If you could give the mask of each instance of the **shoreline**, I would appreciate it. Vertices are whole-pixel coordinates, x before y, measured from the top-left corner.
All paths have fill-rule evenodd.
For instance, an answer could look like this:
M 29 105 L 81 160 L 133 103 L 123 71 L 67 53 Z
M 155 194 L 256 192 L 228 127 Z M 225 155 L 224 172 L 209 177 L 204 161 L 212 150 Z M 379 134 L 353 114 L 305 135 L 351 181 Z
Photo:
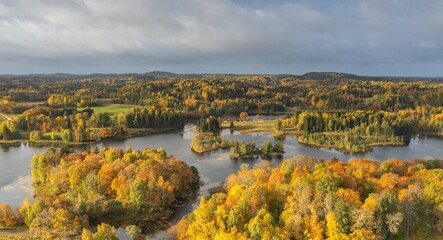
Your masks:
M 333 145 L 325 145 L 319 144 L 321 145 L 307 143 L 302 141 L 301 141 L 297 138 L 298 143 L 302 144 L 303 145 L 316 148 L 320 148 L 329 149 L 329 150 L 333 149 L 346 154 L 357 153 L 365 153 L 370 152 L 374 149 L 372 149 L 365 151 L 354 151 L 348 150 L 344 148 L 339 148 Z M 408 145 L 404 143 L 403 144 L 389 143 L 388 143 L 368 143 L 369 146 L 372 147 L 388 146 L 395 147 L 400 147 Z
M 88 145 L 96 143 L 108 142 L 115 141 L 121 141 L 126 139 L 133 138 L 148 136 L 152 135 L 168 133 L 177 132 L 183 129 L 175 128 L 163 128 L 159 129 L 129 129 L 134 131 L 126 135 L 115 137 L 106 138 L 99 141 L 75 142 L 66 142 L 58 140 L 39 140 L 35 141 L 27 139 L 5 140 L 0 140 L 0 147 L 18 147 L 24 144 L 28 144 L 26 145 L 36 147 L 43 146 L 54 146 L 58 147 L 63 146 L 77 146 Z

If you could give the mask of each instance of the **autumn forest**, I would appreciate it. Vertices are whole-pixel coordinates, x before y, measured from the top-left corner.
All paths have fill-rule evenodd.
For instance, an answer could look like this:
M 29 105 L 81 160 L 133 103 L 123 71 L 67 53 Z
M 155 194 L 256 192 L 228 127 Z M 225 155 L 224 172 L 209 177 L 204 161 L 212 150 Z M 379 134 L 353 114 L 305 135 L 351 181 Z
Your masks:
M 179 74 L 155 72 L 147 74 L 41 75 L 0 75 L 0 144 L 2 148 L 15 150 L 21 146 L 44 147 L 48 150 L 29 159 L 33 197 L 22 199 L 17 209 L 0 202 L 0 238 L 15 239 L 117 239 L 122 230 L 132 239 L 144 239 L 151 234 L 167 230 L 168 238 L 181 239 L 437 239 L 443 235 L 443 156 L 402 160 L 386 155 L 384 159 L 353 158 L 348 161 L 334 157 L 288 156 L 285 141 L 294 141 L 310 149 L 325 149 L 345 154 L 366 154 L 380 147 L 395 147 L 400 151 L 415 138 L 438 139 L 443 138 L 443 82 L 439 79 L 368 77 L 329 72 L 300 75 L 255 75 Z M 192 140 L 187 146 L 195 156 L 208 156 L 212 153 L 227 154 L 232 162 L 241 162 L 241 169 L 225 178 L 220 187 L 203 195 L 204 182 L 198 168 L 187 164 L 162 148 L 135 148 L 91 147 L 92 145 L 167 133 L 182 133 L 185 127 L 192 128 Z M 189 212 L 172 224 L 170 219 L 190 199 L 197 199 Z M 257 141 L 239 140 L 235 136 L 250 133 L 258 134 Z M 271 140 L 259 141 L 261 134 L 270 136 Z

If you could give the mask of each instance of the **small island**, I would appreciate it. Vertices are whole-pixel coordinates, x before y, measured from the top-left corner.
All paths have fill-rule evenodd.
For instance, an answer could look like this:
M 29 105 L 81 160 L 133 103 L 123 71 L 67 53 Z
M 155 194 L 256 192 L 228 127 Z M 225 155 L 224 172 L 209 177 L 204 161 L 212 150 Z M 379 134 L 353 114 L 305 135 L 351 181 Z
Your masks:
M 195 152 L 200 154 L 220 149 L 224 149 L 232 147 L 233 141 L 227 138 L 220 135 L 221 129 L 220 119 L 213 116 L 209 116 L 211 117 L 199 119 L 196 123 L 196 130 L 194 131 L 195 137 L 191 143 L 191 149 Z
M 225 137 L 223 137 L 219 135 L 198 135 L 192 140 L 191 145 L 191 149 L 195 152 L 200 154 L 221 149 L 226 149 L 231 147 L 233 143 L 233 141 Z
M 191 149 L 197 153 L 203 153 L 221 149 L 230 148 L 230 157 L 234 159 L 242 158 L 243 159 L 252 158 L 256 156 L 260 156 L 265 159 L 269 159 L 273 157 L 280 157 L 284 155 L 283 145 L 280 143 L 273 144 L 268 141 L 264 142 L 260 149 L 254 141 L 250 143 L 234 141 L 226 137 L 221 136 L 220 133 L 222 129 L 221 119 L 211 116 L 209 117 L 198 120 L 196 124 L 195 137 L 191 143 Z M 242 112 L 240 115 L 240 120 L 245 120 L 248 118 L 246 113 Z M 229 128 L 232 129 L 236 126 L 232 121 L 229 124 Z
M 269 159 L 273 157 L 282 157 L 285 152 L 281 143 L 273 144 L 266 140 L 260 148 L 255 145 L 258 145 L 254 142 L 249 143 L 241 142 L 240 143 L 236 141 L 233 145 L 230 150 L 230 157 L 234 159 L 243 159 L 252 158 L 256 156 L 260 156 L 265 159 Z

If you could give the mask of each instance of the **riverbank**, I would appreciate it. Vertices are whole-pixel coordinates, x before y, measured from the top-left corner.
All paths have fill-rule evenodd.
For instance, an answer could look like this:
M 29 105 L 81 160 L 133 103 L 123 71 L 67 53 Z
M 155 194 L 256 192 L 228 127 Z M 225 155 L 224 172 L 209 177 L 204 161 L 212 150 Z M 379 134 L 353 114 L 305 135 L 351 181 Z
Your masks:
M 19 139 L 15 140 L 0 140 L 0 146 L 9 147 L 20 146 L 22 143 L 27 144 L 30 146 L 54 146 L 58 147 L 63 146 L 79 146 L 93 144 L 98 142 L 121 141 L 130 138 L 142 137 L 147 136 L 166 133 L 176 132 L 182 130 L 177 128 L 164 128 L 150 129 L 128 128 L 127 134 L 123 136 L 119 136 L 102 139 L 98 141 L 73 142 L 69 142 L 57 140 L 49 140 L 45 139 L 41 140 Z
M 421 132 L 418 134 L 425 136 L 439 138 L 443 138 L 443 133 L 433 133 L 425 132 Z
M 5 228 L 0 228 L 0 239 L 24 239 L 32 239 L 32 235 L 31 234 L 26 226 L 19 226 L 21 227 Z
M 269 154 L 263 154 L 260 152 L 253 152 L 255 153 L 248 154 L 244 154 L 244 155 L 236 153 L 237 154 L 230 154 L 230 157 L 233 159 L 251 159 L 256 157 L 260 157 L 264 159 L 270 159 L 275 158 L 273 157 L 279 158 L 283 157 L 284 152 L 273 153 Z
M 0 140 L 0 146 L 6 147 L 10 147 L 19 146 L 24 142 L 25 142 L 27 141 L 17 140 Z

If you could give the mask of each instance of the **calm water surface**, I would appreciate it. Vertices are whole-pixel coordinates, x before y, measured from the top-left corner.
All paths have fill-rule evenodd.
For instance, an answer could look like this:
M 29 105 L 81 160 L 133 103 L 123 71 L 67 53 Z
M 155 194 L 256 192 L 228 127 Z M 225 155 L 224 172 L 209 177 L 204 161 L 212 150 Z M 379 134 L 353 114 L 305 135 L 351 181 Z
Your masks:
M 221 150 L 201 155 L 193 153 L 190 149 L 190 144 L 194 136 L 193 132 L 195 125 L 187 125 L 183 131 L 175 133 L 171 133 L 135 138 L 119 141 L 91 144 L 90 147 L 108 147 L 125 148 L 130 145 L 133 149 L 141 150 L 147 147 L 154 148 L 163 147 L 167 152 L 190 165 L 197 167 L 204 185 L 201 190 L 201 194 L 206 194 L 208 189 L 220 185 L 227 176 L 238 171 L 242 163 L 254 164 L 262 160 L 259 158 L 251 160 L 230 160 L 229 155 L 229 150 Z M 307 147 L 298 143 L 296 137 L 289 137 L 282 141 L 286 152 L 283 159 L 299 154 L 318 158 L 329 159 L 333 157 L 346 161 L 353 158 L 368 158 L 382 160 L 394 158 L 403 160 L 417 158 L 443 158 L 443 140 L 431 138 L 418 138 L 412 139 L 409 145 L 404 147 L 375 147 L 373 151 L 365 154 L 345 154 L 335 150 L 324 149 Z M 31 197 L 33 190 L 31 185 L 30 168 L 30 161 L 33 155 L 45 152 L 48 147 L 30 147 L 25 144 L 18 147 L 8 147 L 0 148 L 0 203 L 8 203 L 14 208 L 21 204 L 22 200 L 26 197 Z M 276 142 L 270 134 L 262 133 L 240 134 L 235 132 L 231 135 L 230 130 L 223 130 L 222 134 L 239 141 L 255 142 L 259 145 L 265 141 Z M 191 211 L 197 202 L 193 201 L 176 212 L 171 219 L 171 223 L 175 223 L 185 214 Z M 276 159 L 272 160 L 273 165 L 279 164 L 283 160 Z

